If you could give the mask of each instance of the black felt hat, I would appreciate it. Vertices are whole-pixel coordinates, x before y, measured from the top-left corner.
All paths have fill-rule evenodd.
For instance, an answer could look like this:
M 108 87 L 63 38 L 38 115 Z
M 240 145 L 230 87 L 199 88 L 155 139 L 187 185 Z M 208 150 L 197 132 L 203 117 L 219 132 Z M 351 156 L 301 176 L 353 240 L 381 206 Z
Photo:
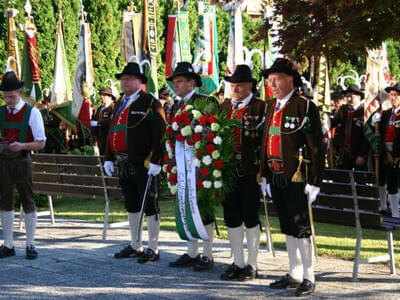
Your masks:
M 333 92 L 331 94 L 331 99 L 334 100 L 338 100 L 344 98 L 344 94 L 343 89 L 340 85 L 337 85 L 333 87 Z
M 188 76 L 192 78 L 196 81 L 196 86 L 198 87 L 202 86 L 202 83 L 200 75 L 195 72 L 193 67 L 191 63 L 187 62 L 179 62 L 176 67 L 172 74 L 172 75 L 167 78 L 168 81 L 172 81 L 175 77 L 180 76 Z
M 8 71 L 3 75 L 2 80 L 0 86 L 0 90 L 3 91 L 12 91 L 17 90 L 23 87 L 24 83 L 18 79 L 14 71 Z
M 140 65 L 138 63 L 134 62 L 130 62 L 124 67 L 123 72 L 115 75 L 116 79 L 120 79 L 122 75 L 134 75 L 139 77 L 142 81 L 142 83 L 146 83 L 147 81 L 147 77 L 142 73 L 142 69 Z
M 390 86 L 385 88 L 385 91 L 388 93 L 393 90 L 398 92 L 399 94 L 400 92 L 400 82 L 397 82 L 394 86 Z
M 233 83 L 250 82 L 253 83 L 252 93 L 253 92 L 254 94 L 257 90 L 257 80 L 252 77 L 252 72 L 249 66 L 245 64 L 241 64 L 243 65 L 237 65 L 235 70 L 232 76 L 227 76 L 223 79 L 228 82 Z
M 359 95 L 363 98 L 364 97 L 364 93 L 360 90 L 360 87 L 356 84 L 350 84 L 349 86 L 344 92 L 345 96 L 347 94 L 355 94 Z
M 284 73 L 293 77 L 293 83 L 295 87 L 301 87 L 302 85 L 302 81 L 300 75 L 296 69 L 292 62 L 287 59 L 283 58 L 277 58 L 273 64 L 270 68 L 263 71 L 261 75 L 268 79 L 269 74 L 276 73 Z

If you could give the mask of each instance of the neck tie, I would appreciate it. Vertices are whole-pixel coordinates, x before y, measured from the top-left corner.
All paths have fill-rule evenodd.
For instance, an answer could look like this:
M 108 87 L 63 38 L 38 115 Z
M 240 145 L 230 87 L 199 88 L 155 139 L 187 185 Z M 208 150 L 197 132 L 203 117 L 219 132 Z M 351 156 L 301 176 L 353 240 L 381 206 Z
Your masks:
M 234 105 L 234 109 L 238 109 L 239 107 L 242 103 L 242 101 L 238 102 L 235 102 Z
M 116 114 L 117 116 L 123 111 L 127 104 L 129 100 L 129 98 L 124 96 L 124 98 L 121 105 L 119 107 Z
M 9 107 L 9 111 L 11 115 L 14 115 L 14 113 L 16 109 L 17 108 L 11 107 Z
M 277 101 L 277 103 L 275 107 L 275 111 L 279 111 L 280 109 L 280 103 L 281 105 L 280 101 Z

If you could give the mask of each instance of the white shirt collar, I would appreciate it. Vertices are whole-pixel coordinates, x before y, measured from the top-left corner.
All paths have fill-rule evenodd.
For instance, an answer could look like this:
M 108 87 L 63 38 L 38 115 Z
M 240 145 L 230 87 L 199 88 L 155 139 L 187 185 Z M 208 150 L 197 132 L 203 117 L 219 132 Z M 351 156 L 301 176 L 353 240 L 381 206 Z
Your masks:
M 400 106 L 399 106 L 393 110 L 393 107 L 392 109 L 395 114 L 397 114 L 399 112 L 400 108 Z
M 232 99 L 231 102 L 235 107 L 235 104 L 239 103 L 238 107 L 239 109 L 243 107 L 247 106 L 253 97 L 253 93 L 251 91 L 250 93 L 247 97 L 240 101 L 239 101 Z
M 25 104 L 25 102 L 21 99 L 23 98 L 20 98 L 18 103 L 15 105 L 14 110 L 15 108 L 14 114 L 18 113 L 22 108 Z M 7 106 L 8 109 L 12 107 L 8 106 Z
M 192 91 L 185 95 L 182 99 L 183 100 L 187 100 L 191 98 L 195 93 L 195 89 L 192 90 Z
M 140 92 L 141 92 L 141 89 L 138 89 L 138 90 L 129 96 L 124 95 L 126 100 L 127 98 L 128 100 L 126 101 L 128 101 L 126 106 L 124 107 L 126 107 L 130 106 L 133 102 L 137 100 L 138 97 Z
M 280 108 L 284 107 L 284 106 L 287 102 L 292 96 L 295 91 L 293 88 L 286 96 L 281 99 L 277 99 L 277 101 L 278 101 L 280 105 L 279 106 Z
M 352 109 L 355 111 L 360 107 L 362 103 L 361 102 L 356 106 L 352 106 Z

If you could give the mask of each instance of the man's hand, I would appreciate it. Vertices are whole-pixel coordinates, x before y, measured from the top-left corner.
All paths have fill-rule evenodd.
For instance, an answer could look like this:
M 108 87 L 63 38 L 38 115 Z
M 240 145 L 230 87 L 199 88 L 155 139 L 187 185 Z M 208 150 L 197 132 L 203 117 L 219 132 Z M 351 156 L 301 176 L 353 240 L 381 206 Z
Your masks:
M 103 166 L 106 174 L 107 176 L 111 177 L 114 171 L 114 162 L 110 161 L 105 161 Z
M 320 191 L 320 187 L 308 184 L 306 184 L 304 192 L 307 196 L 308 194 L 308 204 L 312 204 L 316 199 Z
M 264 197 L 268 195 L 269 198 L 271 198 L 271 193 L 270 184 L 268 183 L 267 182 L 265 177 L 262 177 L 262 180 L 260 184 L 261 191 Z
M 365 158 L 361 156 L 357 156 L 355 163 L 357 166 L 363 166 L 365 163 Z
M 16 152 L 24 150 L 26 150 L 25 148 L 25 144 L 23 143 L 18 142 L 14 142 L 10 144 L 9 143 L 8 149 L 12 152 Z
M 160 173 L 161 169 L 161 166 L 156 164 L 150 163 L 148 171 L 148 175 L 156 176 Z

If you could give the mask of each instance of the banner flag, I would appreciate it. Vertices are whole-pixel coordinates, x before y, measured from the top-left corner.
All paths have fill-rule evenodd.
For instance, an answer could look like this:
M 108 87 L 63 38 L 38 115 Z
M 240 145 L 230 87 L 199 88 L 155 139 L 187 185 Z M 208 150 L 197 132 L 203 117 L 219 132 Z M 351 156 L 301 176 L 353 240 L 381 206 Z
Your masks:
M 21 73 L 21 69 L 19 53 L 18 40 L 17 41 L 16 27 L 14 17 L 18 14 L 18 10 L 13 8 L 9 8 L 5 11 L 4 16 L 9 19 L 8 20 L 7 44 L 7 57 L 11 57 L 14 58 L 10 62 L 10 66 L 15 72 L 18 78 L 20 78 Z
M 123 59 L 127 63 L 130 57 L 135 56 L 138 58 L 141 54 L 141 42 L 140 44 L 141 36 L 141 24 L 142 14 L 134 11 L 134 6 L 130 5 L 127 10 L 123 11 L 122 33 L 121 42 L 121 51 Z
M 52 112 L 56 114 L 60 119 L 75 131 L 76 131 L 76 119 L 72 115 L 72 87 L 70 79 L 70 75 L 66 53 L 64 44 L 62 12 L 60 7 L 56 33 L 56 47 L 54 73 L 54 77 L 51 92 L 51 106 Z
M 39 65 L 39 61 L 36 37 L 36 29 L 33 18 L 31 15 L 31 6 L 28 0 L 25 8 L 27 15 L 24 28 L 25 34 L 23 53 L 22 64 L 22 69 L 21 80 L 24 81 L 23 92 L 23 98 L 28 102 L 33 105 L 37 102 L 41 101 L 43 97 L 42 93 L 41 84 Z

